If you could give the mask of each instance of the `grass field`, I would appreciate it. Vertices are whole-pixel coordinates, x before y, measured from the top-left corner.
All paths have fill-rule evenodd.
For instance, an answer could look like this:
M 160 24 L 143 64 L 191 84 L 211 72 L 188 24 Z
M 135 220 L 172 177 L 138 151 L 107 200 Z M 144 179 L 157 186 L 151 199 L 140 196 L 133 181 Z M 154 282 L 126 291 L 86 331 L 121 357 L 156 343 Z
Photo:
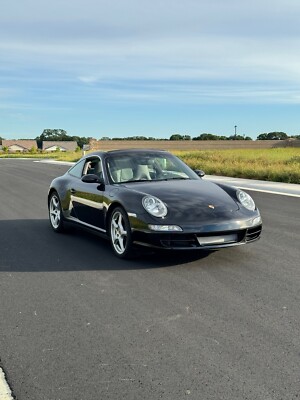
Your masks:
M 300 184 L 300 148 L 279 148 L 277 149 L 259 149 L 247 150 L 243 149 L 231 150 L 220 150 L 216 151 L 212 150 L 203 151 L 181 152 L 179 151 L 174 153 L 178 156 L 192 168 L 204 170 L 206 174 L 254 179 Z
M 206 174 L 226 176 L 282 182 L 300 184 L 300 148 L 279 148 L 275 149 L 256 149 L 214 150 L 192 151 L 173 151 L 178 156 L 193 169 L 200 169 L 204 170 Z M 7 157 L 48 158 L 64 161 L 76 161 L 82 156 L 82 152 L 66 153 L 62 152 L 58 153 L 57 152 L 49 154 L 0 154 L 0 158 Z

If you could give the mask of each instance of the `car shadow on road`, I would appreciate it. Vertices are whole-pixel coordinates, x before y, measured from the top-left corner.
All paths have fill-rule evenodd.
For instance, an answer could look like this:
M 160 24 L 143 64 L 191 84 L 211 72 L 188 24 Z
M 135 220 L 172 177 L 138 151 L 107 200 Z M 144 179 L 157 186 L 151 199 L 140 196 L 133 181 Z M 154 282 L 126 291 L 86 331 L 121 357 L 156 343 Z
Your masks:
M 136 258 L 129 260 L 121 260 L 114 255 L 108 241 L 82 229 L 69 227 L 66 233 L 60 234 L 53 232 L 47 219 L 28 220 L 0 220 L 0 271 L 28 272 L 102 270 L 129 270 L 166 267 L 188 263 L 208 257 L 210 253 L 206 251 L 191 251 L 187 252 L 177 251 L 154 252 L 149 250 L 138 250 Z

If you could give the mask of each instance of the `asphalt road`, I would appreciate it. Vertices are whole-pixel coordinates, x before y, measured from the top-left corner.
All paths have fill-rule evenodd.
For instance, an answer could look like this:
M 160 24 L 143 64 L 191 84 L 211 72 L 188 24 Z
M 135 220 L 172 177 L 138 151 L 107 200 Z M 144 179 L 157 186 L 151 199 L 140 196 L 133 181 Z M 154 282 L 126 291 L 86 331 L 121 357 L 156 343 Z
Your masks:
M 71 231 L 67 234 L 54 234 L 48 223 L 46 201 L 48 186 L 52 178 L 64 172 L 68 167 L 36 163 L 29 161 L 0 159 L 0 365 L 17 400 L 126 400 L 187 399 L 200 400 L 283 399 L 292 400 L 300 397 L 300 199 L 257 192 L 251 193 L 262 213 L 264 224 L 262 239 L 254 244 L 212 253 L 199 253 L 145 254 L 134 261 L 121 261 L 114 257 L 107 242 L 81 230 Z

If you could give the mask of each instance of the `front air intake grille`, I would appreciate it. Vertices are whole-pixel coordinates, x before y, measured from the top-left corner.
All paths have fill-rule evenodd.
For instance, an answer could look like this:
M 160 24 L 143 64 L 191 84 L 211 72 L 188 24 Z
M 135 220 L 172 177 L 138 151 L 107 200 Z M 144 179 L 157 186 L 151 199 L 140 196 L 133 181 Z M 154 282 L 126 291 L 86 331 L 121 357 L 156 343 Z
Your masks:
M 198 246 L 198 244 L 193 234 L 192 236 L 183 238 L 181 237 L 177 239 L 173 238 L 168 240 L 161 240 L 161 244 L 163 247 L 170 248 L 197 248 Z
M 262 228 L 262 226 L 261 225 L 256 227 L 247 229 L 246 236 L 246 242 L 250 242 L 259 238 L 261 234 Z

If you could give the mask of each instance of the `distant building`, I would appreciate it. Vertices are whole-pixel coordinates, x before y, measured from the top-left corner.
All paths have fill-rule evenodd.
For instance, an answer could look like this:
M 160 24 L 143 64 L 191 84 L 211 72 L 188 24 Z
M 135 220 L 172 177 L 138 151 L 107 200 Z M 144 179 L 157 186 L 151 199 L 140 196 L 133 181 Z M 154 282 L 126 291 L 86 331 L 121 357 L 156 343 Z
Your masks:
M 76 141 L 43 141 L 42 144 L 42 150 L 47 152 L 60 151 L 74 151 L 77 149 L 78 145 Z
M 3 148 L 7 148 L 9 152 L 27 152 L 31 150 L 32 149 L 37 150 L 37 144 L 36 140 L 4 140 L 3 138 L 2 143 L 2 151 L 3 149 Z

